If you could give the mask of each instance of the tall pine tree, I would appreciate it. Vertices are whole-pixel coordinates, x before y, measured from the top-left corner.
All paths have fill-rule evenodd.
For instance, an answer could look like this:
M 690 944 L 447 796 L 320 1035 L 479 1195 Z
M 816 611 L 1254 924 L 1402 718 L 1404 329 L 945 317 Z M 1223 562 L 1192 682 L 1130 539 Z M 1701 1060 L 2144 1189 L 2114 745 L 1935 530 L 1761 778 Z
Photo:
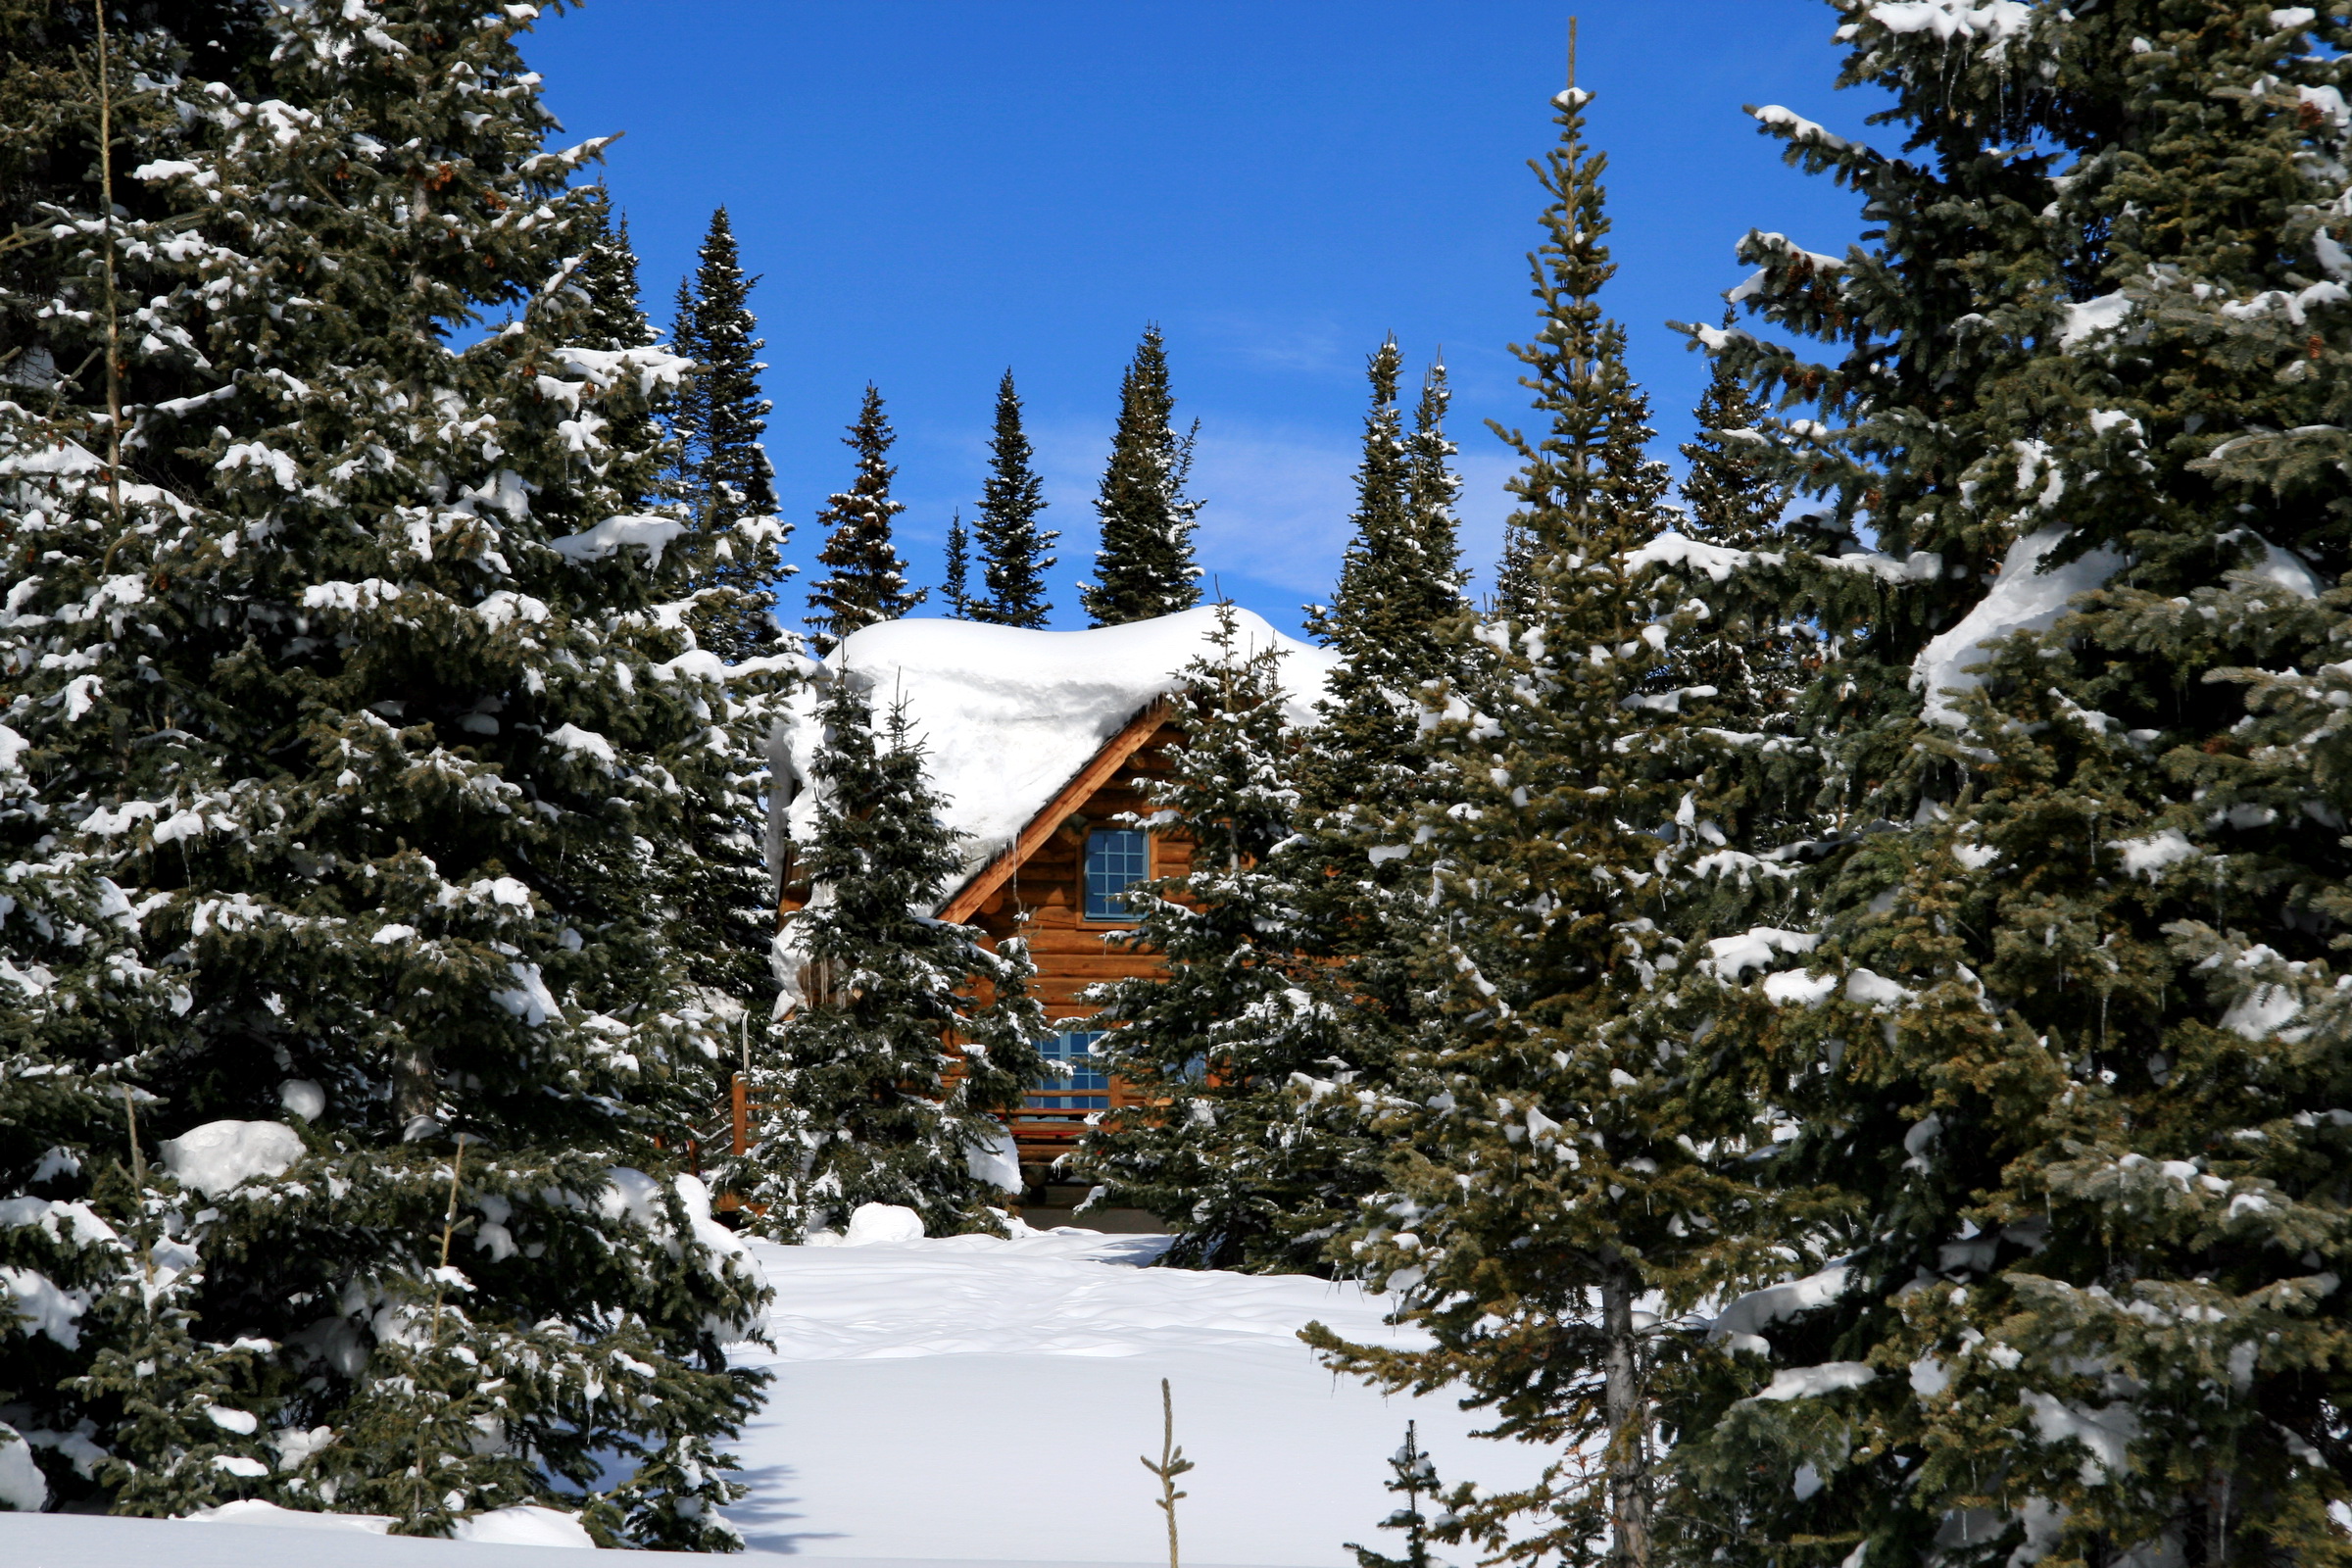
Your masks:
M 722 1098 L 727 1068 L 766 1040 L 765 1013 L 750 1004 L 767 986 L 772 923 L 762 826 L 766 808 L 762 760 L 771 704 L 734 694 L 710 706 L 714 748 L 726 755 L 721 790 L 694 802 L 660 861 L 668 886 L 669 939 L 708 1006 L 733 1021 L 735 1052 L 698 1071 L 707 1103 Z M 687 533 L 668 548 L 682 553 L 694 608 L 687 617 L 698 639 L 697 660 L 707 673 L 718 673 L 712 655 L 743 678 L 764 674 L 771 666 L 745 658 L 761 645 L 777 652 L 768 591 L 742 586 L 750 578 L 731 567 L 763 559 L 773 571 L 788 571 L 773 557 L 787 530 L 772 516 L 750 514 L 715 535 Z M 662 416 L 676 419 L 684 397 L 706 411 L 712 381 L 688 377 L 684 388 L 660 382 L 651 387 L 651 408 L 610 411 L 605 477 L 617 505 L 640 511 L 682 512 L 679 498 L 663 494 L 662 469 L 675 466 L 678 444 L 660 427 Z M 581 272 L 588 303 L 581 334 L 589 346 L 608 350 L 640 349 L 655 343 L 638 295 L 638 260 L 630 246 L 625 219 L 615 220 L 602 184 L 589 192 L 601 230 Z M 709 421 L 699 413 L 691 416 L 696 429 Z M 736 686 L 770 684 L 738 678 Z
M 1337 1364 L 1395 1388 L 1461 1387 L 1469 1403 L 1494 1409 L 1497 1435 L 1566 1449 L 1529 1490 L 1478 1500 L 1463 1526 L 1514 1558 L 1650 1563 L 1660 1426 L 1677 1368 L 1657 1317 L 1690 1308 L 1753 1266 L 1738 1154 L 1764 1142 L 1744 1084 L 1724 1052 L 1650 1026 L 1643 1000 L 1684 958 L 1663 923 L 1679 852 L 1669 828 L 1691 804 L 1681 789 L 1679 696 L 1654 690 L 1690 619 L 1675 596 L 1650 594 L 1631 558 L 1662 531 L 1664 472 L 1647 455 L 1647 403 L 1623 367 L 1624 334 L 1596 298 L 1610 274 L 1600 155 L 1585 141 L 1585 93 L 1572 88 L 1555 99 L 1559 143 L 1536 168 L 1551 202 L 1532 269 L 1542 329 L 1518 354 L 1544 429 L 1501 431 L 1523 463 L 1512 483 L 1527 578 L 1518 605 L 1450 628 L 1460 650 L 1451 678 L 1426 696 L 1428 763 L 1420 803 L 1392 828 L 1392 847 L 1431 891 L 1413 965 L 1428 1017 L 1375 1124 L 1396 1146 L 1387 1192 L 1367 1205 L 1349 1249 L 1373 1279 L 1396 1292 L 1396 1316 L 1432 1336 L 1428 1350 L 1348 1346 L 1317 1325 L 1307 1335 Z
M 699 583 L 710 589 L 696 628 L 703 644 L 730 661 L 774 652 L 782 632 L 772 613 L 776 601 L 772 586 L 791 572 L 779 553 L 791 530 L 780 518 L 771 464 L 760 441 L 772 406 L 760 389 L 761 340 L 748 299 L 759 278 L 745 275 L 725 206 L 713 211 L 691 282 L 682 282 L 673 333 L 675 349 L 695 361 L 697 369 L 673 426 L 684 501 L 695 531 L 686 546 L 696 554 Z
M 1729 359 L 1718 359 L 1711 364 L 1709 380 L 1693 413 L 1694 436 L 1679 448 L 1689 466 L 1681 488 L 1689 519 L 1683 531 L 1705 544 L 1740 550 L 1762 550 L 1779 541 L 1781 515 L 1789 492 L 1764 448 L 1770 440 L 1760 428 L 1770 412 L 1752 395 Z M 1737 315 L 1727 308 L 1722 327 L 1732 329 Z
M 952 516 L 945 547 L 945 570 L 942 597 L 950 618 L 964 619 L 981 618 L 974 612 L 982 607 L 974 602 L 970 594 L 970 536 L 962 522 L 959 512 Z
M 1431 568 L 1453 579 L 1456 600 L 1465 575 L 1459 565 L 1458 522 L 1455 510 L 1462 484 L 1452 465 L 1457 449 L 1445 428 L 1451 396 L 1446 368 L 1441 358 L 1426 369 L 1415 410 L 1413 430 L 1406 440 L 1407 505 L 1421 531 L 1421 556 Z
M 859 413 L 843 440 L 858 456 L 858 472 L 849 491 L 832 494 L 817 520 L 829 531 L 819 561 L 829 573 L 811 585 L 809 601 L 813 640 L 821 654 L 860 627 L 906 616 L 927 597 L 928 590 L 907 591 L 906 562 L 898 555 L 892 536 L 892 521 L 906 507 L 890 495 L 896 468 L 886 458 L 896 435 L 886 418 L 879 391 L 870 383 L 864 391 Z
M 1081 603 L 1095 625 L 1112 625 L 1172 613 L 1199 604 L 1200 571 L 1194 560 L 1192 538 L 1200 504 L 1183 495 L 1199 425 L 1180 437 L 1171 423 L 1174 410 L 1163 340 L 1156 324 L 1148 327 L 1122 379 L 1120 408 L 1110 457 L 1096 505 L 1102 530 L 1093 583 L 1081 584 Z
M 595 234 L 579 276 L 588 301 L 579 335 L 585 346 L 615 351 L 647 348 L 658 342 L 640 303 L 637 258 L 631 246 L 626 218 L 613 210 L 609 194 L 601 182 L 586 193 L 595 216 Z M 649 389 L 650 407 L 621 413 L 610 420 L 606 481 L 622 503 L 637 511 L 651 511 L 662 498 L 662 472 L 674 461 L 659 421 L 675 400 L 675 388 L 659 384 Z
M 1409 437 L 1396 404 L 1399 357 L 1392 340 L 1374 354 L 1354 521 L 1333 605 L 1308 609 L 1308 625 L 1340 656 L 1319 708 L 1319 722 L 1299 738 L 1295 767 L 1298 797 L 1287 858 L 1299 865 L 1296 881 L 1313 950 L 1344 976 L 1346 1046 L 1296 1086 L 1265 1086 L 1293 1098 L 1301 1137 L 1355 1148 L 1358 1156 L 1331 1163 L 1361 1185 L 1323 1194 L 1318 1213 L 1352 1208 L 1377 1185 L 1379 1135 L 1365 1109 L 1391 1089 L 1401 1054 L 1417 1033 L 1431 1024 L 1412 963 L 1428 917 L 1424 874 L 1407 865 L 1391 830 L 1424 794 L 1426 761 L 1420 721 L 1425 689 L 1456 673 L 1461 629 L 1451 623 L 1466 612 L 1452 507 L 1457 488 L 1443 423 L 1447 394 L 1441 366 L 1426 374 Z M 1353 1255 L 1342 1250 L 1329 1258 L 1338 1268 L 1352 1268 Z
M 1410 798 L 1408 758 L 1417 739 L 1420 690 L 1448 671 L 1448 654 L 1436 628 L 1466 609 L 1451 508 L 1455 487 L 1443 429 L 1445 391 L 1442 371 L 1434 370 L 1425 384 L 1415 431 L 1408 439 L 1396 406 L 1400 355 L 1391 338 L 1368 364 L 1372 394 L 1356 479 L 1357 501 L 1333 604 L 1306 610 L 1312 633 L 1341 657 L 1329 683 L 1326 715 L 1317 746 L 1332 758 L 1335 776 L 1325 780 L 1316 805 L 1329 808 L 1361 802 L 1377 816 L 1400 807 Z
M 751 1406 L 755 1380 L 726 1368 L 721 1343 L 755 1326 L 764 1287 L 671 1155 L 719 1023 L 664 938 L 667 891 L 649 847 L 724 793 L 735 757 L 712 719 L 732 700 L 660 610 L 688 596 L 672 519 L 641 513 L 628 489 L 654 454 L 613 447 L 686 367 L 658 348 L 607 346 L 584 272 L 602 231 L 595 199 L 564 188 L 595 147 L 557 150 L 511 16 L 424 0 L 378 10 L 255 9 L 185 43 L 148 26 L 102 59 L 88 10 L 24 21 L 74 72 L 10 74 L 11 156 L 37 167 L 4 200 L 51 203 L 42 238 L 1 260 L 18 354 L 0 417 L 0 511 L 16 564 L 0 634 L 0 1197 L 20 1223 L 0 1227 L 0 1403 L 56 1504 L 166 1515 L 237 1498 L 395 1514 L 403 1531 L 432 1535 L 480 1510 L 528 1501 L 572 1509 L 609 1544 L 736 1545 L 715 1508 L 736 1494 L 720 1446 Z
M 1742 1369 L 1690 1408 L 1689 1542 L 1720 1562 L 1780 1563 L 1928 1553 L 1958 1563 L 2342 1560 L 2345 1496 L 2344 1101 L 2352 1080 L 2336 968 L 2346 905 L 2336 657 L 2352 604 L 2319 582 L 2347 568 L 2341 478 L 2315 462 L 2337 444 L 2347 343 L 2342 224 L 2346 23 L 2338 16 L 2198 1 L 2019 10 L 1945 41 L 1907 31 L 1879 10 L 1849 13 L 1846 78 L 1888 92 L 1907 146 L 1891 158 L 1775 108 L 1758 113 L 1794 161 L 1856 187 L 1884 227 L 1839 259 L 1751 234 L 1749 307 L 1824 360 L 1740 332 L 1696 331 L 1760 394 L 1815 406 L 1772 426 L 1775 477 L 1827 496 L 1832 529 L 1866 516 L 1885 553 L 1719 560 L 1817 616 L 1828 658 L 1800 699 L 1831 746 L 1795 960 L 1721 1010 L 1781 1063 L 1773 1094 L 1795 1117 L 1786 1178 L 1826 1187 L 1842 1221 L 1818 1233 L 1832 1268 L 1738 1313 Z
M 1047 505 L 1043 497 L 1043 480 L 1033 467 L 1033 450 L 1021 424 L 1022 406 L 1008 368 L 999 386 L 991 450 L 991 473 L 985 484 L 976 526 L 986 597 L 973 603 L 971 618 L 1006 625 L 1042 628 L 1053 606 L 1045 597 L 1044 574 L 1056 564 L 1047 553 L 1060 534 L 1038 527 L 1038 517 Z

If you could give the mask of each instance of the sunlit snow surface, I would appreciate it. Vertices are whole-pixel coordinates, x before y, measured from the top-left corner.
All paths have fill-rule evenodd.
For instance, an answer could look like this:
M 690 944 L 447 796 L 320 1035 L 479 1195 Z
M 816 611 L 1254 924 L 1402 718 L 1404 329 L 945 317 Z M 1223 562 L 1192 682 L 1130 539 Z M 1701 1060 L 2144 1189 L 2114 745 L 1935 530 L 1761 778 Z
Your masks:
M 1166 1560 L 1166 1537 L 1140 1455 L 1159 1451 L 1159 1379 L 1173 1383 L 1178 1440 L 1197 1464 L 1179 1511 L 1187 1563 L 1341 1565 L 1345 1541 L 1379 1542 L 1375 1524 L 1393 1505 L 1380 1486 L 1408 1417 L 1445 1477 L 1515 1486 L 1533 1477 L 1541 1454 L 1467 1436 L 1478 1422 L 1445 1397 L 1389 1400 L 1324 1371 L 1295 1332 L 1314 1318 L 1356 1340 L 1397 1343 L 1360 1290 L 1307 1279 L 1147 1268 L 1166 1240 L 1061 1232 L 1008 1241 L 972 1237 L 869 1247 L 755 1247 L 778 1294 L 768 1321 L 775 1348 L 744 1348 L 741 1361 L 775 1372 L 766 1407 L 736 1445 L 753 1495 L 732 1512 L 754 1550 L 854 1558 L 939 1558 L 1142 1563 Z

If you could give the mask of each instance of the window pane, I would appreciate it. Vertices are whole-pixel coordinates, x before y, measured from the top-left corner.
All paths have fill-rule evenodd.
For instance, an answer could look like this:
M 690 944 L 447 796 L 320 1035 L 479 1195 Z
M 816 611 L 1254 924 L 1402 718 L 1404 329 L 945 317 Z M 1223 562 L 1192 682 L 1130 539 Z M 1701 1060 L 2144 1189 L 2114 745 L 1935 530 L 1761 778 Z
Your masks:
M 1030 1094 L 1025 1101 L 1029 1108 L 1098 1110 L 1108 1108 L 1108 1078 L 1091 1053 L 1092 1044 L 1105 1037 L 1102 1032 L 1064 1031 L 1043 1045 L 1042 1052 L 1049 1061 L 1067 1065 L 1067 1076 L 1050 1071 L 1037 1086 L 1043 1092 Z
M 1084 914 L 1089 919 L 1125 919 L 1134 916 L 1123 896 L 1128 888 L 1149 877 L 1148 851 L 1145 832 L 1135 829 L 1095 829 L 1089 832 L 1086 846 Z

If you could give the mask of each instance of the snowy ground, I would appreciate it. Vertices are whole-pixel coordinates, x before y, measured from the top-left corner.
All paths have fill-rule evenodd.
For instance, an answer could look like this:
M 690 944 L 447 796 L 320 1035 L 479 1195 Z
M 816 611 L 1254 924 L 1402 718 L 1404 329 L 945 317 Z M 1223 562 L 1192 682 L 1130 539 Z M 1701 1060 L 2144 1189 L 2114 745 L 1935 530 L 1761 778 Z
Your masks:
M 766 1407 L 737 1446 L 753 1494 L 734 1511 L 757 1563 L 791 1554 L 797 1568 L 854 1559 L 855 1568 L 1149 1564 L 1167 1560 L 1155 1482 L 1136 1461 L 1159 1447 L 1159 1379 L 1173 1383 L 1178 1440 L 1199 1468 L 1183 1479 L 1182 1546 L 1187 1564 L 1312 1568 L 1350 1563 L 1343 1542 L 1381 1543 L 1375 1524 L 1393 1504 L 1380 1486 L 1408 1417 L 1445 1477 L 1500 1487 L 1529 1479 L 1541 1455 L 1466 1436 L 1476 1423 L 1446 1399 L 1388 1400 L 1323 1371 L 1294 1331 L 1313 1318 L 1358 1340 L 1388 1340 L 1376 1306 L 1355 1290 L 1298 1277 L 1257 1277 L 1147 1268 L 1166 1239 L 1060 1232 L 1005 1241 L 978 1237 L 866 1246 L 755 1248 L 778 1295 L 768 1322 L 774 1349 L 746 1346 L 743 1361 L 774 1371 Z M 244 1521 L 162 1522 L 0 1514 L 0 1561 L 12 1568 L 112 1568 L 119 1563 L 167 1562 L 181 1568 L 529 1568 L 548 1561 L 544 1546 L 397 1540 L 345 1528 L 285 1529 L 318 1516 L 280 1516 L 274 1528 Z M 525 1519 L 503 1539 L 530 1539 Z
M 1394 1504 L 1380 1487 L 1409 1416 L 1445 1476 L 1512 1485 L 1532 1476 L 1540 1455 L 1466 1436 L 1476 1422 L 1446 1399 L 1389 1400 L 1325 1371 L 1294 1333 L 1314 1318 L 1356 1340 L 1390 1340 L 1378 1308 L 1357 1290 L 1301 1277 L 1262 1277 L 1146 1268 L 1166 1239 L 1060 1232 L 1008 1241 L 972 1237 L 886 1246 L 757 1249 L 778 1296 L 769 1320 L 775 1351 L 748 1349 L 744 1361 L 775 1372 L 767 1407 L 738 1446 L 754 1494 L 733 1513 L 755 1550 L 858 1558 L 980 1558 L 1142 1563 L 1166 1560 L 1154 1482 L 1136 1461 L 1160 1446 L 1159 1379 L 1172 1380 L 1178 1440 L 1196 1462 L 1179 1514 L 1187 1562 L 1314 1567 L 1351 1563 L 1343 1543 L 1379 1541 L 1374 1525 Z

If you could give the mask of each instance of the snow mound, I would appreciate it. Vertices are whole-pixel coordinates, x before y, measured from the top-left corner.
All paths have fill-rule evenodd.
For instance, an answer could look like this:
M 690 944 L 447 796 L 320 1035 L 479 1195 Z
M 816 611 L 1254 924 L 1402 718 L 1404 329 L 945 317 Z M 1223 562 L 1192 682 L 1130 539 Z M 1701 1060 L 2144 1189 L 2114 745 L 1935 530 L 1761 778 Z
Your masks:
M 905 619 L 866 626 L 844 640 L 822 666 L 828 676 L 847 670 L 868 690 L 879 719 L 903 700 L 911 731 L 922 742 L 930 781 L 946 800 L 945 820 L 962 844 L 967 872 L 987 863 L 1143 707 L 1173 689 L 1186 662 L 1211 654 L 1217 611 L 1205 606 L 1165 617 L 1080 631 L 1046 631 L 946 619 Z M 1251 612 L 1234 611 L 1240 650 L 1280 649 L 1285 717 L 1293 724 L 1310 724 L 1337 656 L 1284 635 Z M 778 735 L 776 765 L 791 836 L 806 844 L 813 828 L 815 799 L 808 784 L 821 736 L 815 690 L 799 691 Z
M 22 1512 L 33 1512 L 44 1506 L 49 1496 L 46 1480 L 32 1456 L 30 1447 L 13 1428 L 0 1424 L 0 1505 Z
M 860 1204 L 854 1212 L 842 1244 L 853 1247 L 902 1245 L 924 1240 L 924 1230 L 920 1216 L 910 1207 L 875 1202 Z
M 293 1128 L 281 1122 L 223 1120 L 204 1124 L 160 1145 L 166 1170 L 182 1183 L 216 1200 L 250 1178 L 280 1175 L 306 1152 L 301 1137 Z
M 596 1544 L 574 1514 L 539 1505 L 517 1505 L 479 1514 L 460 1521 L 452 1532 L 453 1540 L 481 1544 L 585 1548 L 593 1549 Z
M 393 1516 L 294 1510 L 261 1499 L 239 1499 L 180 1516 L 188 1522 L 236 1525 L 252 1527 L 385 1535 L 393 1521 Z
M 0 1562 L 42 1568 L 122 1568 L 126 1564 L 170 1564 L 172 1568 L 525 1568 L 548 1562 L 543 1541 L 530 1545 L 491 1543 L 461 1536 L 453 1540 L 395 1536 L 379 1533 L 368 1516 L 310 1513 L 243 1501 L 185 1518 L 168 1520 L 87 1515 L 0 1513 Z M 796 1556 L 793 1568 L 822 1568 L 822 1560 Z M 739 1568 L 762 1559 L 733 1558 Z M 782 1568 L 783 1557 L 764 1559 Z

